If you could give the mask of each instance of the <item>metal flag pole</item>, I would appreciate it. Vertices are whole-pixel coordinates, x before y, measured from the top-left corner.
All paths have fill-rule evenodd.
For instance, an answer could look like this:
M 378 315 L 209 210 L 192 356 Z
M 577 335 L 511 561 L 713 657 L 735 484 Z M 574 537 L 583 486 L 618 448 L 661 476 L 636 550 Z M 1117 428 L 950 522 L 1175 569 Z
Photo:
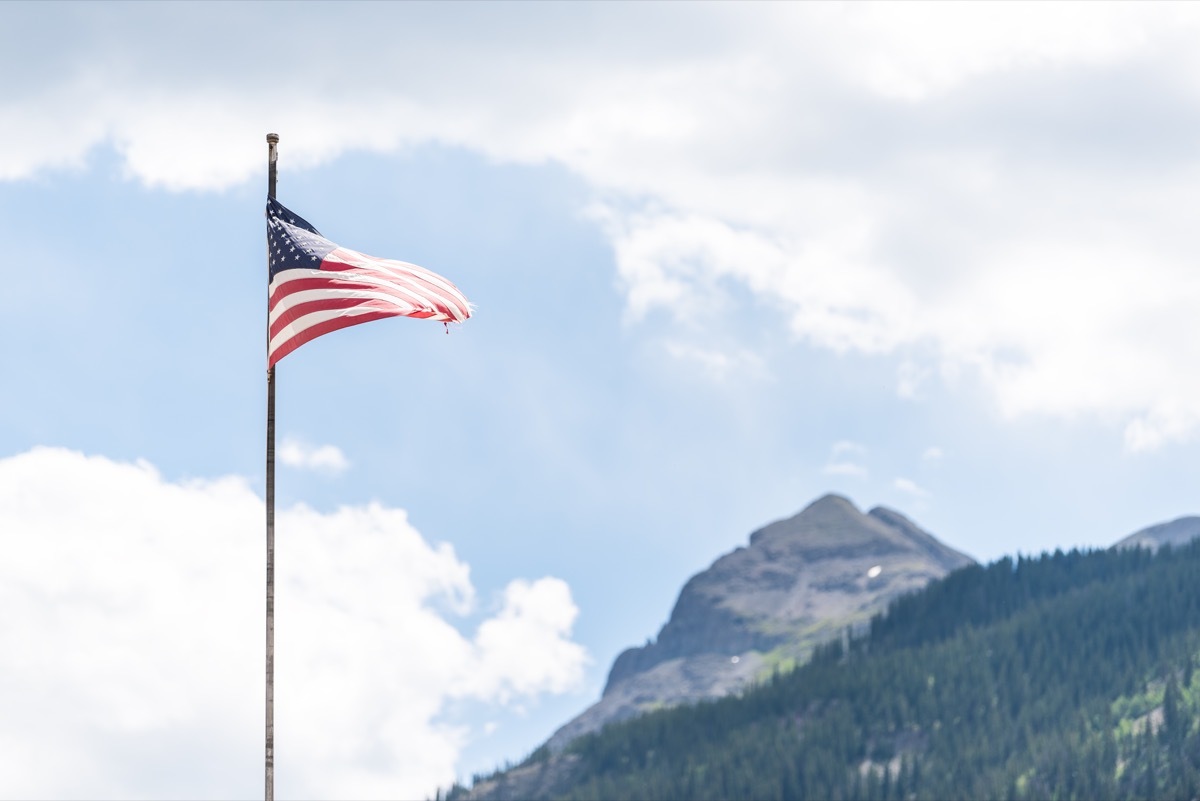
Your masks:
M 265 492 L 266 516 L 266 640 L 265 663 L 265 801 L 274 801 L 273 705 L 274 649 L 274 516 L 275 464 L 275 367 L 270 365 L 267 375 L 266 485 Z M 268 144 L 268 197 L 273 200 L 276 195 L 278 134 L 269 133 L 265 136 Z M 268 316 L 267 344 L 270 348 L 270 325 Z M 268 285 L 270 281 L 270 256 L 268 252 Z

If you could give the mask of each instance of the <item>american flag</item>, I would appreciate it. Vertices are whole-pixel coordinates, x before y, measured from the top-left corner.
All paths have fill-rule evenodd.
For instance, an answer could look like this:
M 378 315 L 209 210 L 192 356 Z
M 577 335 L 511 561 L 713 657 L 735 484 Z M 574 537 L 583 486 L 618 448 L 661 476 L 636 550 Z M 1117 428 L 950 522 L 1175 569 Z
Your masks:
M 268 366 L 272 366 L 301 345 L 331 331 L 385 317 L 402 316 L 431 319 L 444 322 L 462 322 L 472 314 L 469 302 L 450 281 L 428 270 L 409 263 L 372 257 L 344 248 L 324 238 L 312 225 L 270 197 L 267 206 L 269 274 L 269 325 Z

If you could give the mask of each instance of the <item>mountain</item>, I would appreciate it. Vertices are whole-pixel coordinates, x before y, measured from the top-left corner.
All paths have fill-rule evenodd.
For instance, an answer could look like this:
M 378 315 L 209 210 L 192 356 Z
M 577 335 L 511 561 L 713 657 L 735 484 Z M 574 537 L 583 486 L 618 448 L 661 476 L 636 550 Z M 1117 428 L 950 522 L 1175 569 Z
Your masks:
M 1001 559 L 987 566 L 969 565 L 899 598 L 858 633 L 817 647 L 808 663 L 731 696 L 647 713 L 575 740 L 560 755 L 541 748 L 519 766 L 477 781 L 470 798 L 643 799 L 943 799 L 947 798 L 1082 799 L 1200 798 L 1200 563 L 1200 540 L 1158 551 L 1124 547 Z M 462 798 L 467 791 L 455 787 L 446 798 Z
M 1185 546 L 1200 535 L 1200 516 L 1185 516 L 1172 521 L 1151 526 L 1140 530 L 1120 540 L 1114 547 L 1123 549 L 1141 547 L 1157 550 L 1163 545 L 1169 544 L 1175 547 Z
M 813 647 L 848 628 L 861 627 L 895 598 L 974 561 L 940 542 L 899 513 L 879 506 L 864 514 L 844 497 L 826 494 L 789 519 L 777 521 L 751 534 L 748 545 L 725 555 L 685 583 L 669 619 L 652 643 L 623 651 L 613 663 L 600 701 L 558 730 L 546 744 L 556 753 L 577 737 L 597 730 L 610 722 L 624 720 L 654 709 L 730 694 L 768 676 L 776 668 L 789 668 L 807 659 Z

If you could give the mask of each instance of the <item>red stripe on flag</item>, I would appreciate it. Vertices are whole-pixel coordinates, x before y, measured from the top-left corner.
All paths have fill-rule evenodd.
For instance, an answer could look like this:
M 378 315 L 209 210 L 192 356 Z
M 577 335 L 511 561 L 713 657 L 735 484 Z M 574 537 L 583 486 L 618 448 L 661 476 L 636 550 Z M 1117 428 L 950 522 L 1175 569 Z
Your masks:
M 418 308 L 429 305 L 421 298 L 390 285 L 361 281 L 332 280 L 321 278 L 302 278 L 279 286 L 269 305 L 269 313 L 275 313 L 278 309 L 305 302 L 315 296 L 334 297 L 352 297 L 365 298 L 379 296 L 393 299 L 402 304 L 414 308 Z
M 270 297 L 269 311 L 273 312 L 285 300 L 299 293 L 316 291 L 362 297 L 364 293 L 390 296 L 416 310 L 424 307 L 438 310 L 454 320 L 459 318 L 456 308 L 427 293 L 423 294 L 393 282 L 386 283 L 343 277 L 346 273 L 335 273 L 327 277 L 301 277 L 287 280 L 276 285 Z
M 443 291 L 427 282 L 415 280 L 411 275 L 401 275 L 357 267 L 338 266 L 327 270 L 325 262 L 320 271 L 309 270 L 297 271 L 297 278 L 287 278 L 287 271 L 278 274 L 269 294 L 269 310 L 273 310 L 281 300 L 298 292 L 317 290 L 372 292 L 391 295 L 417 308 L 424 307 L 438 310 L 454 321 L 462 321 L 470 317 L 470 307 L 461 293 L 453 294 L 449 291 Z
M 272 340 L 288 327 L 302 322 L 305 317 L 316 312 L 340 310 L 369 309 L 392 316 L 430 317 L 434 312 L 426 312 L 422 310 L 402 307 L 392 301 L 376 298 L 330 297 L 299 303 L 282 313 L 269 329 L 269 336 Z
M 282 342 L 269 354 L 268 367 L 273 366 L 281 359 L 304 344 L 325 334 L 344 328 L 378 319 L 396 316 L 396 314 L 387 312 L 370 312 L 362 315 L 346 316 L 335 318 L 318 323 L 305 329 L 296 335 Z
M 453 307 L 461 311 L 461 315 L 454 315 L 457 320 L 466 320 L 470 315 L 469 303 L 454 284 L 440 275 L 413 264 L 368 256 L 339 246 L 327 255 L 322 263 L 322 269 L 341 272 L 363 270 L 370 274 L 385 275 L 404 283 L 412 282 L 420 293 L 441 298 L 446 307 Z

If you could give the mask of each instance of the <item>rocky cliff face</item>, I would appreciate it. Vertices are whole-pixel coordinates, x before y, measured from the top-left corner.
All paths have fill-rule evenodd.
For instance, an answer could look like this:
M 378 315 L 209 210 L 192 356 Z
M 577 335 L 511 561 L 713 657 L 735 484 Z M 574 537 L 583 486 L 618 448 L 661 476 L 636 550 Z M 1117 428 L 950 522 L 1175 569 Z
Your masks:
M 547 742 L 553 752 L 561 750 L 567 743 L 612 721 L 625 719 L 655 708 L 729 694 L 769 673 L 774 666 L 806 658 L 813 647 L 847 627 L 864 624 L 891 600 L 974 560 L 944 545 L 897 512 L 880 507 L 863 514 L 846 498 L 827 494 L 793 517 L 770 524 L 751 535 L 748 547 L 739 547 L 687 582 L 666 624 L 652 643 L 624 651 L 613 664 L 601 700 L 562 728 Z

